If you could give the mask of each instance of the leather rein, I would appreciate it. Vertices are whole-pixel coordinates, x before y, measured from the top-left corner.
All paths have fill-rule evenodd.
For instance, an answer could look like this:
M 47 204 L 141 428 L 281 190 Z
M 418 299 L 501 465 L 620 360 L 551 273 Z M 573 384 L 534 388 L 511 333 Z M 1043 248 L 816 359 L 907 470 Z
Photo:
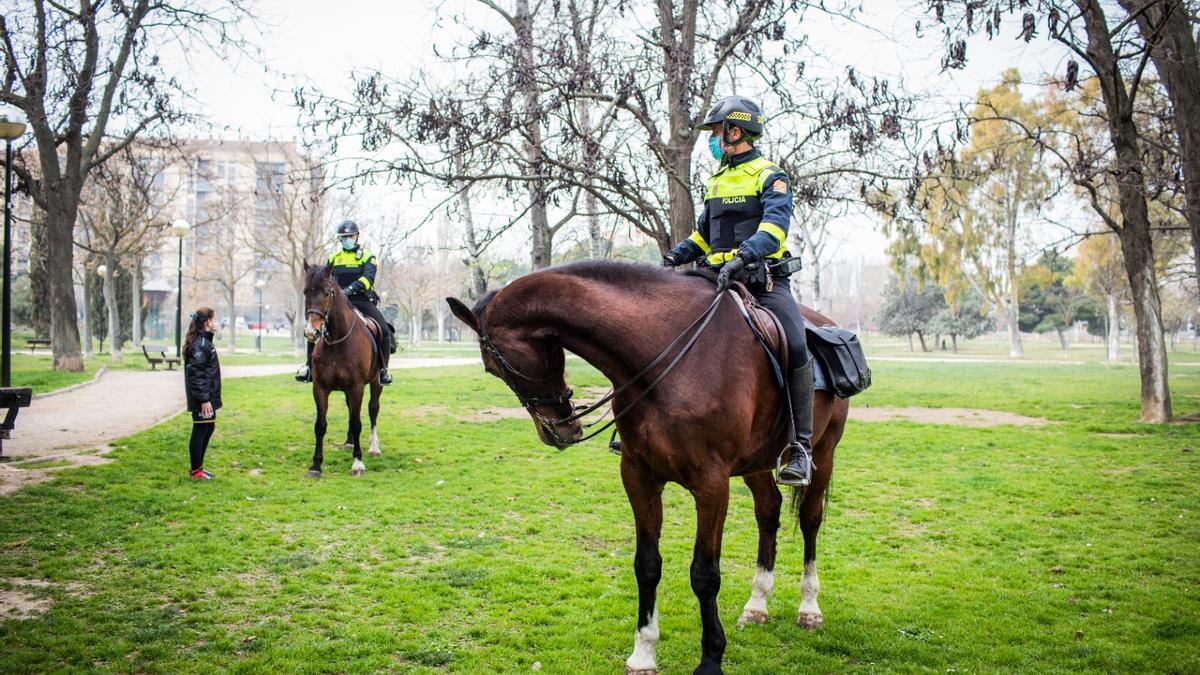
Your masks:
M 546 383 L 555 377 L 535 378 L 524 374 L 506 359 L 488 335 L 481 330 L 479 341 L 482 349 L 491 355 L 500 368 L 500 377 L 516 395 L 521 404 L 561 448 L 591 439 L 612 426 L 654 390 L 661 381 L 669 374 L 692 349 L 715 315 L 727 292 L 718 294 L 704 312 L 687 327 L 648 364 L 623 384 L 612 390 L 598 401 L 586 407 L 576 407 L 572 415 L 558 419 L 549 418 L 535 409 L 539 405 L 568 403 L 573 395 L 573 390 L 569 387 L 557 394 L 550 396 L 531 396 L 518 385 L 516 377 L 531 383 Z M 623 409 L 601 427 L 577 439 L 564 438 L 557 433 L 557 426 L 577 421 L 608 404 L 621 394 L 647 377 L 652 370 L 665 360 L 675 347 L 688 338 L 679 352 L 653 380 Z M 600 419 L 584 427 L 590 430 L 612 412 L 611 408 Z
M 359 321 L 355 320 L 350 321 L 351 325 L 348 331 L 342 337 L 335 340 L 331 339 L 328 332 L 329 319 L 328 318 L 329 312 L 324 312 L 314 309 L 308 309 L 306 312 L 306 317 L 314 315 L 321 317 L 322 321 L 322 325 L 318 332 L 318 339 L 324 340 L 327 345 L 336 345 L 346 340 L 353 332 Z M 326 293 L 330 298 L 331 306 L 333 302 L 332 297 L 335 292 L 332 288 L 327 288 Z

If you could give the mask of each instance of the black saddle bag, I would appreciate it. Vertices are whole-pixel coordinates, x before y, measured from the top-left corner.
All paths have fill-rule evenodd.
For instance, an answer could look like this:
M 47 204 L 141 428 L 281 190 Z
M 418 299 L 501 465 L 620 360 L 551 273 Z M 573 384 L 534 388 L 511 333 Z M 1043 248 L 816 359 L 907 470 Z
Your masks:
M 871 384 L 871 372 L 866 362 L 865 355 L 856 334 L 851 331 L 833 326 L 818 327 L 808 324 L 806 330 L 808 337 L 808 346 L 824 369 L 833 392 L 841 398 L 848 398 L 869 388 Z

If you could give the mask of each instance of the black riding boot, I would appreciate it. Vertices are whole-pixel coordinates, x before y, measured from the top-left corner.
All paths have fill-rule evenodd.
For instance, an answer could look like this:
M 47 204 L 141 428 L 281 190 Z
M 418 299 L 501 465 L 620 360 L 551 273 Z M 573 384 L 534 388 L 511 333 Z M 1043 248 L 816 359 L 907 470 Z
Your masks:
M 311 361 L 314 343 L 310 342 L 306 342 L 306 360 L 305 365 L 298 370 L 295 376 L 295 380 L 299 382 L 312 382 L 311 371 Z
M 389 385 L 393 383 L 393 379 L 389 373 L 387 367 L 389 361 L 388 350 L 394 339 L 388 329 L 387 324 L 384 324 L 383 330 L 384 334 L 380 347 L 380 356 L 382 363 L 378 376 L 380 385 Z
M 798 487 L 808 486 L 811 479 L 811 445 L 813 421 L 813 361 L 811 357 L 803 367 L 789 372 L 788 383 L 794 426 L 795 438 L 788 447 L 789 455 L 788 463 L 779 472 L 778 482 L 783 485 Z

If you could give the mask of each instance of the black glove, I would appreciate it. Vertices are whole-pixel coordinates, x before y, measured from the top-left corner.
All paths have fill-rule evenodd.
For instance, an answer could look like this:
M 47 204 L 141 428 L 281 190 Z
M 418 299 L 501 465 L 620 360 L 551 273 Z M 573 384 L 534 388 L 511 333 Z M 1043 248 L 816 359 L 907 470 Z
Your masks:
M 678 254 L 673 251 L 663 256 L 661 262 L 661 267 L 672 268 L 678 266 L 680 263 L 678 258 Z
M 360 281 L 355 281 L 346 287 L 343 291 L 347 297 L 354 295 L 363 291 L 363 287 Z
M 717 293 L 722 293 L 729 289 L 732 284 L 741 274 L 746 266 L 746 262 L 744 258 L 738 255 L 727 262 L 723 265 L 718 274 L 716 285 Z

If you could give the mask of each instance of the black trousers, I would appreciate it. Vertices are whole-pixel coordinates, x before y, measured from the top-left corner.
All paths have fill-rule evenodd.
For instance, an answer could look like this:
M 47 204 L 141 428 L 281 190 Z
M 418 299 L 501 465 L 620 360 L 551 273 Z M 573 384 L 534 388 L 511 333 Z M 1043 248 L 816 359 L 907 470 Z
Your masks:
M 205 454 L 210 440 L 215 430 L 215 410 L 213 417 L 207 419 L 200 417 L 198 411 L 192 411 L 193 426 L 189 442 L 189 451 L 191 470 L 196 470 L 202 468 Z
M 388 324 L 385 317 L 376 305 L 366 298 L 361 296 L 352 296 L 349 298 L 351 305 L 373 320 L 380 326 L 381 332 L 381 344 L 378 345 L 381 353 L 384 357 L 384 361 L 386 362 L 390 344 Z
M 381 342 L 378 346 L 385 368 L 387 363 L 390 350 L 390 330 L 385 317 L 375 304 L 363 296 L 353 296 L 348 298 L 351 305 L 373 320 L 381 327 Z M 306 365 L 311 366 L 312 353 L 314 346 L 314 342 L 308 342 L 306 348 Z
M 780 321 L 788 342 L 789 371 L 799 369 L 809 361 L 809 355 L 804 328 L 804 321 L 790 288 L 790 278 L 773 278 L 773 287 L 769 292 L 753 293 L 759 303 L 773 312 Z

